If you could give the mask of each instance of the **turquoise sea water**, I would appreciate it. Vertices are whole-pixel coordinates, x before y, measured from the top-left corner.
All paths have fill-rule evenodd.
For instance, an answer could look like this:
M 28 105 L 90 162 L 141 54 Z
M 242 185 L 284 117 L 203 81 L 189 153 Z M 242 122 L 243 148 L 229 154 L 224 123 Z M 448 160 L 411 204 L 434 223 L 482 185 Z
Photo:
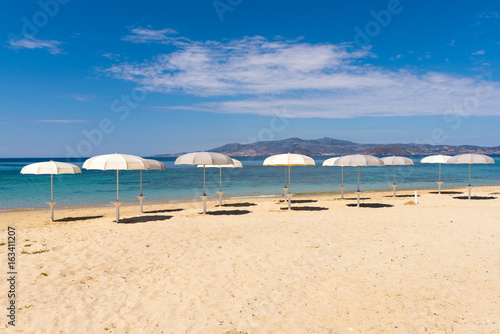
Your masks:
M 20 175 L 22 167 L 31 163 L 52 160 L 52 159 L 0 159 L 0 209 L 45 207 L 50 198 L 50 175 Z M 143 193 L 146 197 L 145 201 L 181 200 L 198 199 L 203 192 L 203 170 L 192 166 L 174 166 L 175 158 L 159 158 L 168 167 L 165 171 L 143 171 Z M 92 171 L 82 170 L 82 174 L 72 175 L 54 175 L 54 200 L 61 206 L 107 204 L 116 199 L 116 171 Z M 222 168 L 222 189 L 227 197 L 240 196 L 256 196 L 282 194 L 284 183 L 284 167 L 262 167 L 264 158 L 256 157 L 241 157 L 244 168 Z M 317 166 L 303 167 L 292 167 L 291 180 L 291 193 L 330 192 L 338 192 L 341 180 L 341 167 L 322 167 L 322 162 L 330 157 L 314 157 Z M 396 166 L 396 179 L 399 189 L 435 188 L 438 175 L 438 164 L 419 164 L 420 159 L 424 156 L 412 156 L 415 166 Z M 392 189 L 393 177 L 393 166 L 384 167 L 361 167 L 361 190 Z M 500 156 L 493 156 L 496 162 L 494 165 L 472 165 L 472 185 L 500 185 Z M 120 200 L 126 202 L 138 202 L 139 188 L 139 171 L 120 171 Z M 468 165 L 442 165 L 442 175 L 443 187 L 459 187 L 468 185 Z M 219 168 L 206 168 L 207 194 L 215 198 L 219 189 Z M 357 167 L 344 167 L 344 185 L 347 191 L 355 191 L 357 186 Z M 85 159 L 70 161 L 81 167 Z M 65 162 L 65 158 L 53 160 Z

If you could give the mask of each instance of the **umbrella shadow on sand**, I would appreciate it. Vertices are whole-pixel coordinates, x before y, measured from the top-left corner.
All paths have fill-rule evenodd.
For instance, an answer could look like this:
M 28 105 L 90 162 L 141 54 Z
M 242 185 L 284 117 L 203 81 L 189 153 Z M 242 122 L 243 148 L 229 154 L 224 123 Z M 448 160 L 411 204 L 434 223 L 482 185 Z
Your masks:
M 222 207 L 247 207 L 254 206 L 258 205 L 255 203 L 245 202 L 243 203 L 239 203 L 227 204 L 223 204 Z M 216 205 L 216 207 L 220 207 L 220 205 Z
M 297 203 L 295 204 L 300 203 L 315 203 L 318 201 L 316 200 L 291 200 L 291 201 L 292 204 Z M 279 200 L 279 203 L 281 203 L 285 202 L 285 200 Z M 286 202 L 288 202 L 287 200 Z
M 292 207 L 289 209 L 296 211 L 322 211 L 327 210 L 329 209 L 325 207 L 309 206 L 299 206 L 297 207 Z M 288 207 L 283 207 L 285 208 L 279 208 L 282 210 L 288 210 Z M 293 201 L 292 202 L 293 204 Z
M 397 198 L 413 198 L 416 196 L 414 195 L 398 195 L 394 196 Z M 385 195 L 384 197 L 390 198 L 394 198 L 394 197 L 393 195 Z M 420 197 L 420 195 L 417 196 Z
M 219 210 L 215 211 L 207 211 L 206 214 L 209 215 L 242 215 L 251 213 L 251 211 L 247 210 Z
M 143 216 L 133 217 L 122 219 L 120 219 L 119 223 L 122 224 L 126 224 L 143 223 L 157 221 L 164 221 L 172 218 L 174 216 L 164 215 L 157 215 L 153 216 Z
M 452 195 L 459 194 L 463 194 L 463 192 L 459 191 L 441 191 L 441 194 L 448 194 Z M 439 192 L 437 191 L 432 191 L 428 193 L 432 194 L 439 194 Z
M 471 196 L 470 200 L 488 200 L 497 199 L 497 197 L 491 196 Z M 453 199 L 467 200 L 469 199 L 468 196 L 457 196 L 452 198 L 455 198 Z
M 177 212 L 185 210 L 181 208 L 177 208 L 179 209 L 168 209 L 158 210 L 144 211 L 144 213 L 158 213 L 173 212 Z
M 355 200 L 356 202 L 357 198 L 347 198 L 347 197 L 343 199 L 339 198 L 337 199 L 340 200 Z M 360 197 L 360 200 L 368 200 L 372 198 L 366 197 Z
M 390 204 L 376 203 L 360 203 L 360 207 L 371 208 L 385 208 L 392 207 L 395 206 Z M 357 204 L 353 204 L 345 204 L 349 207 L 357 207 Z
M 68 217 L 55 220 L 57 222 L 65 222 L 82 221 L 87 220 L 96 219 L 104 217 L 103 215 L 99 215 L 97 216 L 93 216 L 75 217 Z

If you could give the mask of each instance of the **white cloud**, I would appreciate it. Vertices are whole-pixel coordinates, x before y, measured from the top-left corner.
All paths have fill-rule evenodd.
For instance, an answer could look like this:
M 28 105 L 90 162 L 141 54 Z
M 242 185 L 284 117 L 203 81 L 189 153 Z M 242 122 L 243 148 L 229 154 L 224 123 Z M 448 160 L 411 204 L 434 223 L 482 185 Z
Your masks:
M 472 53 L 472 55 L 483 55 L 485 54 L 485 50 L 479 50 L 477 51 Z
M 126 36 L 122 37 L 122 40 L 137 43 L 149 43 L 153 42 L 162 43 L 171 43 L 179 38 L 178 36 L 174 37 L 170 36 L 179 34 L 173 29 L 168 29 L 156 30 L 145 28 L 135 28 L 131 30 L 131 34 Z
M 63 53 L 62 48 L 61 50 L 60 46 L 63 42 L 52 40 L 42 40 L 29 36 L 25 36 L 24 38 L 16 39 L 12 39 L 7 42 L 9 48 L 14 49 L 46 49 L 50 53 L 54 55 Z
M 425 73 L 408 70 L 389 70 L 371 65 L 369 61 L 374 55 L 367 49 L 355 49 L 349 44 L 311 44 L 299 41 L 277 40 L 273 41 L 257 36 L 222 42 L 208 41 L 200 42 L 183 39 L 172 39 L 168 41 L 176 50 L 139 63 L 122 63 L 104 70 L 108 75 L 123 80 L 134 82 L 149 91 L 171 94 L 186 94 L 205 98 L 205 102 L 194 105 L 174 107 L 169 109 L 206 111 L 224 113 L 247 113 L 273 116 L 273 108 L 285 106 L 291 117 L 314 117 L 337 118 L 364 116 L 386 116 L 441 115 L 449 108 L 469 97 L 484 86 L 479 80 L 451 74 L 432 72 Z M 494 90 L 494 94 L 482 100 L 475 113 L 480 114 L 500 114 L 500 110 L 494 106 L 499 103 L 500 86 L 498 82 L 485 83 Z M 163 29 L 160 33 L 148 32 L 135 35 L 155 36 L 154 42 L 166 43 L 166 34 Z M 424 57 L 429 58 L 431 53 L 426 53 Z

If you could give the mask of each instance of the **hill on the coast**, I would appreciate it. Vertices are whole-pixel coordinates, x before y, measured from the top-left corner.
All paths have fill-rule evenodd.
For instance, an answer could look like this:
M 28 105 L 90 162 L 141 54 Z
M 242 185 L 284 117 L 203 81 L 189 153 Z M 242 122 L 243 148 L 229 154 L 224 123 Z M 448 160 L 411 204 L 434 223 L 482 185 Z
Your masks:
M 329 155 L 337 155 L 360 154 L 364 153 L 376 155 L 422 155 L 443 154 L 452 155 L 469 153 L 492 154 L 500 154 L 500 146 L 492 147 L 484 147 L 469 145 L 454 146 L 452 145 L 408 144 L 365 144 L 329 138 L 326 137 L 313 140 L 305 140 L 295 137 L 282 140 L 272 141 L 262 141 L 248 144 L 230 143 L 207 151 L 223 153 L 234 157 L 241 156 L 266 156 L 290 152 L 304 154 L 314 156 Z M 157 157 L 173 157 L 184 153 L 176 153 L 174 154 L 167 154 L 157 155 Z

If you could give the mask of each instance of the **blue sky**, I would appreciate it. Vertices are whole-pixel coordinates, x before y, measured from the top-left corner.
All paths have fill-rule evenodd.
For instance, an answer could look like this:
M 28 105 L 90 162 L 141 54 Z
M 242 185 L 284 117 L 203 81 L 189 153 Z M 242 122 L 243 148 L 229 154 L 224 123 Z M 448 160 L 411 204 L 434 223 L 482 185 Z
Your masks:
M 373 1 L 267 1 L 253 0 L 179 1 L 89 1 L 61 0 L 23 1 L 4 3 L 4 16 L 0 23 L 2 33 L 0 79 L 2 95 L 0 118 L 0 157 L 47 157 L 88 156 L 116 152 L 149 155 L 208 149 L 231 142 L 247 143 L 258 140 L 274 140 L 296 137 L 312 140 L 323 136 L 366 143 L 410 143 L 500 145 L 500 76 L 500 4 L 496 1 L 476 1 L 472 2 L 407 0 Z

